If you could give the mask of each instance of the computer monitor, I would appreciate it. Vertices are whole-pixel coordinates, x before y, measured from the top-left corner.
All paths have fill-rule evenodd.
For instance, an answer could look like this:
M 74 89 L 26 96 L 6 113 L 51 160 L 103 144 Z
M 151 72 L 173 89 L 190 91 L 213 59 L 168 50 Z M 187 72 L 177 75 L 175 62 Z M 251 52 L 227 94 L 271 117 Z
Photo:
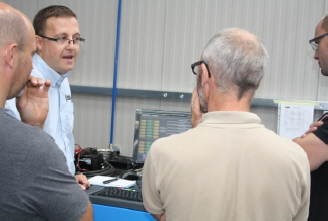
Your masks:
M 135 128 L 133 148 L 133 156 L 132 160 L 134 165 L 143 165 L 147 156 L 149 150 L 153 142 L 158 139 L 164 137 L 184 132 L 192 128 L 191 123 L 191 112 L 171 111 L 155 110 L 137 109 L 135 119 Z

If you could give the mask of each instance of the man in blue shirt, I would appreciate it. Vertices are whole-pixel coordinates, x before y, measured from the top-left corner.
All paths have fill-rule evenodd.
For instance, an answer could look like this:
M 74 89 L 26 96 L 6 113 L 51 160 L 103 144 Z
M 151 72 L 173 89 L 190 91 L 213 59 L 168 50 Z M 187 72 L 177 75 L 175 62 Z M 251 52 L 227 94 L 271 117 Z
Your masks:
M 66 158 L 67 165 L 72 175 L 75 175 L 74 154 L 73 121 L 74 123 L 73 106 L 71 98 L 71 91 L 67 77 L 69 71 L 73 69 L 79 53 L 79 48 L 84 39 L 80 38 L 80 32 L 75 13 L 65 6 L 53 5 L 40 10 L 35 16 L 33 21 L 36 37 L 37 54 L 33 56 L 33 69 L 31 75 L 41 78 L 44 80 L 49 79 L 52 83 L 49 92 L 49 112 L 43 129 L 54 138 L 56 143 L 64 154 Z M 5 108 L 6 112 L 18 119 L 20 119 L 19 113 L 17 112 L 15 99 L 6 102 Z M 77 174 L 76 179 L 81 185 L 83 190 L 90 185 L 85 176 Z

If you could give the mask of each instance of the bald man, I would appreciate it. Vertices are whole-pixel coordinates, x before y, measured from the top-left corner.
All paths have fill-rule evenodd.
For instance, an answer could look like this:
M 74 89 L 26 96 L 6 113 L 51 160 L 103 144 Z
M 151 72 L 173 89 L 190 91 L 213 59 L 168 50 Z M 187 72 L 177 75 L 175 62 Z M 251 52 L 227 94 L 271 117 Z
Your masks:
M 36 52 L 35 33 L 32 24 L 24 14 L 4 3 L 0 3 L 0 125 L 0 153 L 2 157 L 0 164 L 0 175 L 1 179 L 0 190 L 0 220 L 92 220 L 92 207 L 87 195 L 80 187 L 68 170 L 64 156 L 52 138 L 42 130 L 48 109 L 48 91 L 51 83 L 41 79 L 30 77 L 32 67 L 32 57 Z M 17 97 L 17 107 L 23 122 L 17 120 L 5 113 L 4 108 L 6 100 L 13 98 Z

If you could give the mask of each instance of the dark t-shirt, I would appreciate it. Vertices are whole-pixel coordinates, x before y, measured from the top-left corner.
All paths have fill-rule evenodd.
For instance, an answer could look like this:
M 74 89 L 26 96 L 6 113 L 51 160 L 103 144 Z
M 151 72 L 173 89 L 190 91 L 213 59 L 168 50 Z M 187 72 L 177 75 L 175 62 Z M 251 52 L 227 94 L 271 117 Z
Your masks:
M 88 195 L 82 190 L 68 170 L 65 158 L 62 152 L 51 137 L 43 131 L 39 129 L 25 124 L 15 119 L 8 115 L 0 107 L 0 154 L 1 158 L 0 163 L 0 175 L 1 179 L 0 186 L 0 220 L 79 220 L 85 212 L 89 203 Z
M 319 168 L 311 172 L 311 191 L 310 204 L 309 221 L 328 221 L 328 161 L 324 162 Z M 325 123 L 315 131 L 313 133 L 320 139 L 325 143 L 328 144 L 328 116 L 322 120 Z

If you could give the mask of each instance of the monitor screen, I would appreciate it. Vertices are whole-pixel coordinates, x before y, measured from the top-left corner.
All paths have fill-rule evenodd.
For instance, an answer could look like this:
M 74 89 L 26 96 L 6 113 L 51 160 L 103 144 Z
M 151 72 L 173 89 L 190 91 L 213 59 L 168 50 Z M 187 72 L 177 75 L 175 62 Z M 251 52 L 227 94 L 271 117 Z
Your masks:
M 136 165 L 143 165 L 147 156 L 149 150 L 153 142 L 158 139 L 164 137 L 184 132 L 192 128 L 191 123 L 191 112 L 171 111 L 153 110 L 137 109 L 136 112 L 135 126 L 133 154 L 133 163 Z

